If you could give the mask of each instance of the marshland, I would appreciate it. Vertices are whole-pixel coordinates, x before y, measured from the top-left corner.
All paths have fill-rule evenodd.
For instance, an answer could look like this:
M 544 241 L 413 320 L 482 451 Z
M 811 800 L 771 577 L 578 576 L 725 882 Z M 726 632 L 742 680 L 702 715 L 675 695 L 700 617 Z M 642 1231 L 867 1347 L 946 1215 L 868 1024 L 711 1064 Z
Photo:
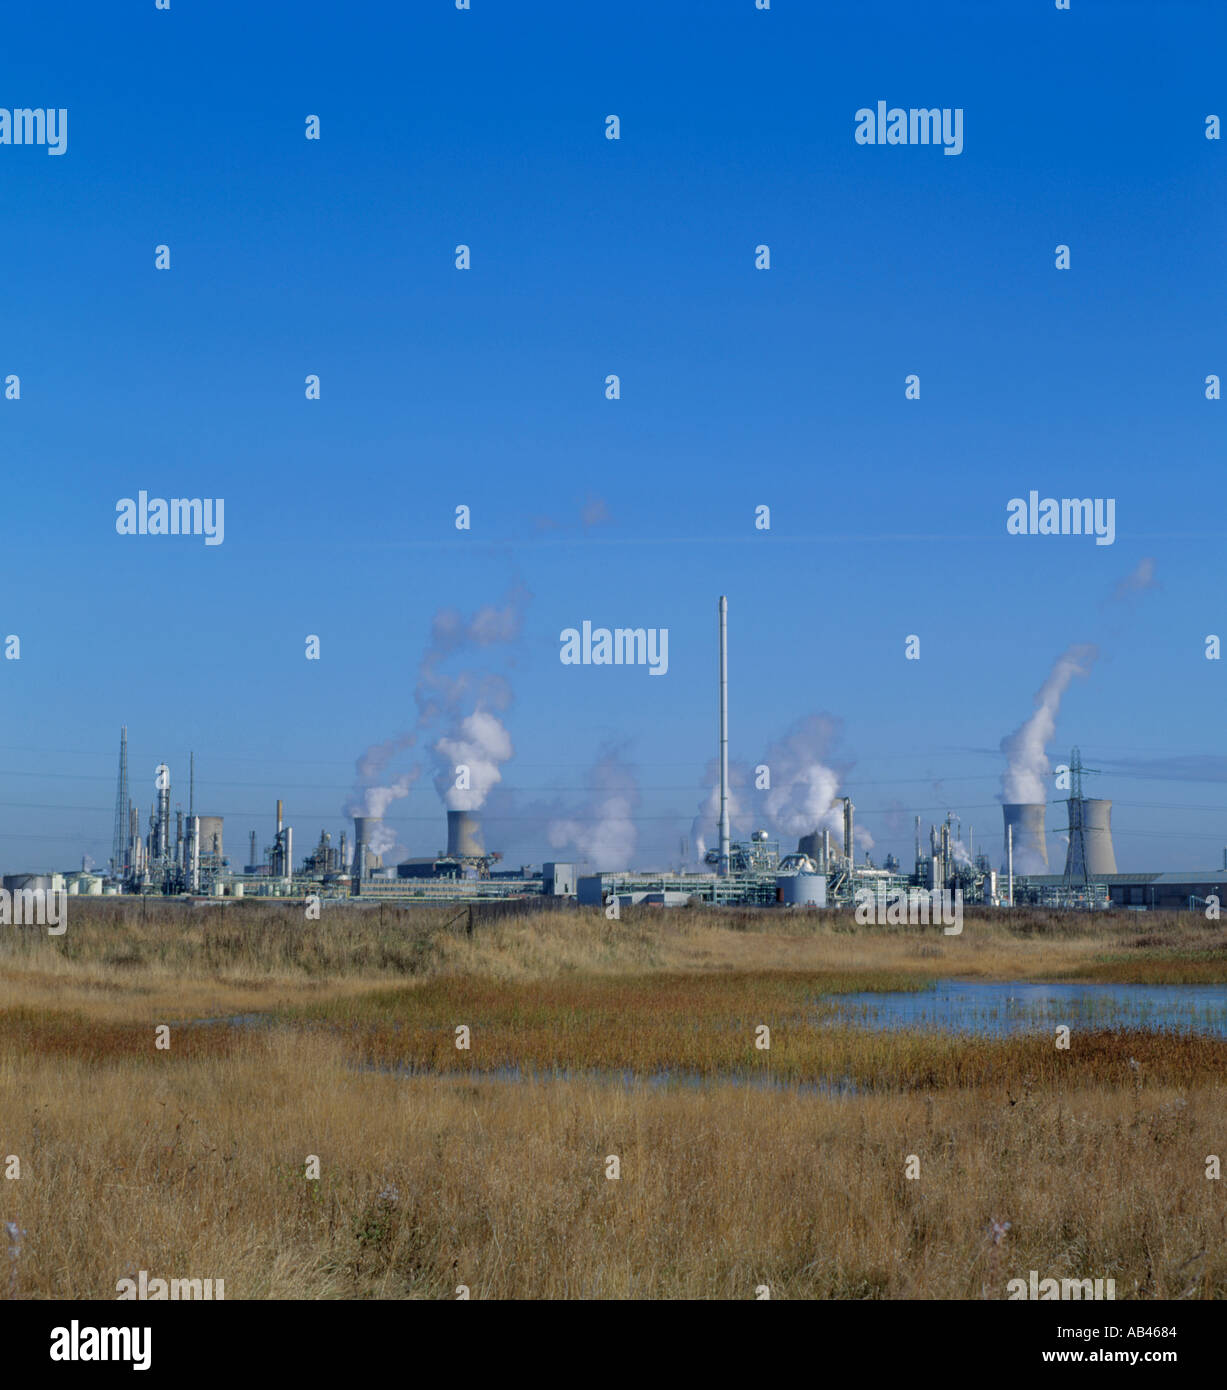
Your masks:
M 1118 1298 L 1227 1297 L 1227 1201 L 1211 1160 L 1227 1151 L 1226 946 L 1219 925 L 1194 914 L 969 913 L 960 937 L 933 928 L 860 926 L 841 913 L 638 908 L 611 922 L 596 908 L 486 915 L 448 908 L 332 907 L 314 922 L 292 905 L 245 902 L 194 908 L 168 901 L 74 900 L 64 936 L 7 928 L 0 935 L 0 1164 L 0 1217 L 21 1232 L 3 1293 L 15 1298 L 114 1297 L 116 1281 L 134 1276 L 224 1278 L 228 1298 L 453 1298 L 462 1285 L 475 1298 L 751 1298 L 766 1284 L 773 1298 L 1002 1298 L 1011 1277 L 1114 1278 Z

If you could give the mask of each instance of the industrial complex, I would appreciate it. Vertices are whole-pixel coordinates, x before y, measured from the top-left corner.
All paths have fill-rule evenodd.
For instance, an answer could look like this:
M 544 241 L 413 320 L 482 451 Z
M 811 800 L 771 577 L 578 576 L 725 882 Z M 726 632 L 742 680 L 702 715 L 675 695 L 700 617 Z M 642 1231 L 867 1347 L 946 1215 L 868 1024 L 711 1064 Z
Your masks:
M 866 890 L 877 899 L 957 893 L 967 905 L 1139 910 L 1197 908 L 1227 885 L 1227 852 L 1222 871 L 1175 873 L 1119 873 L 1112 841 L 1111 801 L 1083 795 L 1083 768 L 1078 748 L 1070 756 L 1070 795 L 1063 801 L 1068 839 L 1064 867 L 1056 873 L 1048 858 L 1046 802 L 1003 803 L 1002 846 L 998 863 L 975 849 L 973 829 L 963 838 L 960 818 L 952 811 L 922 839 L 921 817 L 916 816 L 914 863 L 907 869 L 892 856 L 879 868 L 867 853 L 856 862 L 853 800 L 836 797 L 824 818 L 829 824 L 801 836 L 794 850 L 784 847 L 765 830 L 755 830 L 745 842 L 730 839 L 727 673 L 727 599 L 719 599 L 719 840 L 699 872 L 639 872 L 629 868 L 577 876 L 575 864 L 552 861 L 513 869 L 501 867 L 501 854 L 487 850 L 479 815 L 469 810 L 447 810 L 445 851 L 387 866 L 371 844 L 388 842 L 377 816 L 354 817 L 352 843 L 344 832 L 335 845 L 328 832 L 296 863 L 293 832 L 277 799 L 269 843 L 261 847 L 256 832 L 250 832 L 245 864 L 226 852 L 224 816 L 196 812 L 195 754 L 189 760 L 188 807 L 173 806 L 170 769 L 159 764 L 146 825 L 129 788 L 127 728 L 121 731 L 112 854 L 108 873 L 79 871 L 5 875 L 3 887 L 96 895 L 167 895 L 219 899 L 249 897 L 447 901 L 546 896 L 575 898 L 580 904 L 677 906 L 695 903 L 791 908 L 852 906 Z

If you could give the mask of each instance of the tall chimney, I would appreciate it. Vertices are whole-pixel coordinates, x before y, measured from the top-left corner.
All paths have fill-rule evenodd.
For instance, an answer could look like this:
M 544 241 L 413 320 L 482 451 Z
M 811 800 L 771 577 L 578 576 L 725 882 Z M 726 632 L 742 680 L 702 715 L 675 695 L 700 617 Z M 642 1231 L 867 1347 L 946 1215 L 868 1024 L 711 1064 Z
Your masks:
M 189 818 L 188 876 L 189 888 L 192 893 L 198 893 L 200 886 L 200 818 L 192 814 Z
M 850 797 L 843 797 L 844 811 L 844 852 L 850 866 L 854 866 L 854 805 Z
M 1013 824 L 1007 824 L 1006 835 L 1008 886 L 1008 905 L 1012 908 L 1014 904 L 1014 881 L 1013 858 Z
M 730 841 L 728 807 L 728 736 L 727 713 L 727 596 L 721 596 L 719 600 L 719 742 L 720 764 L 720 808 L 718 875 L 728 876 L 730 869 Z

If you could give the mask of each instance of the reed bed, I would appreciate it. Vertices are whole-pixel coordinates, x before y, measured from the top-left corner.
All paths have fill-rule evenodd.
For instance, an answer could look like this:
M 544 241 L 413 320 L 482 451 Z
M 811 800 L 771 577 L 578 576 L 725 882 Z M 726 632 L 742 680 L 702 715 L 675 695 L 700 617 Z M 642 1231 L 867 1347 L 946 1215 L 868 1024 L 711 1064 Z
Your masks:
M 410 1078 L 354 1070 L 345 1047 L 330 1035 L 267 1033 L 242 1035 L 225 1058 L 169 1053 L 160 1062 L 5 1057 L 0 1066 L 3 1152 L 22 1154 L 22 1178 L 4 1184 L 4 1216 L 26 1231 L 16 1272 L 18 1297 L 114 1297 L 116 1280 L 147 1270 L 151 1277 L 223 1278 L 232 1298 L 452 1298 L 461 1284 L 480 1298 L 751 1298 L 763 1283 L 775 1298 L 1003 1298 L 1008 1277 L 1113 1277 L 1119 1298 L 1227 1297 L 1227 1213 L 1221 1184 L 1205 1178 L 1205 1155 L 1223 1149 L 1223 1089 L 1214 1085 L 1144 1090 L 1073 1085 L 1061 1095 L 983 1089 L 838 1098 L 718 1084 L 688 1089 L 578 1081 L 544 1085 Z M 1005 1240 L 993 1246 L 989 1225 L 1010 1222 Z M 319 1180 L 304 1176 L 309 1154 L 320 1157 Z M 909 1154 L 919 1160 L 919 1178 L 904 1176 Z M 619 1157 L 620 1177 L 607 1178 L 609 1156 Z
M 476 1297 L 751 1298 L 760 1284 L 788 1298 L 1001 1298 L 1009 1277 L 1115 1278 L 1118 1298 L 1227 1297 L 1224 1181 L 1206 1178 L 1208 1155 L 1227 1157 L 1227 1041 L 1084 1025 L 1063 1052 L 1047 1034 L 994 1038 L 868 1031 L 837 1020 L 832 1007 L 850 991 L 921 989 L 938 977 L 1206 982 L 1227 978 L 1218 926 L 1190 914 L 1083 917 L 1036 913 L 965 919 L 964 933 L 859 927 L 835 913 L 633 912 L 615 924 L 592 910 L 469 919 L 454 909 L 331 908 L 315 923 L 284 903 L 203 908 L 106 902 L 71 904 L 66 935 L 0 929 L 0 1166 L 19 1159 L 21 1176 L 0 1183 L 0 1218 L 24 1232 L 6 1291 L 17 1297 L 113 1297 L 119 1278 L 224 1278 L 227 1298 L 452 1298 L 462 1284 Z M 170 1024 L 170 1049 L 154 1047 L 158 1024 Z M 457 1026 L 470 1028 L 470 1048 L 455 1047 Z M 305 1176 L 309 1155 L 320 1158 L 320 1179 Z M 765 1023 L 771 1048 L 754 1046 Z

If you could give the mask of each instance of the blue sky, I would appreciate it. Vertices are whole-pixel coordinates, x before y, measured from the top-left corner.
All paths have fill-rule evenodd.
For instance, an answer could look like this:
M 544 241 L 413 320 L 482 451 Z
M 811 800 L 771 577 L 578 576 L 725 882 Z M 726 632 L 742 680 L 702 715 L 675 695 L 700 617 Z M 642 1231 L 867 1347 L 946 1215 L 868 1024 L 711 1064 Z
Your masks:
M 1222 664 L 1204 660 L 1205 634 L 1223 632 L 1223 403 L 1204 399 L 1206 374 L 1225 374 L 1224 144 L 1203 138 L 1207 114 L 1227 115 L 1222 65 L 1227 9 L 1217 3 L 889 3 L 576 3 L 421 0 L 393 6 L 174 4 L 165 14 L 148 5 L 21 7 L 5 18 L 0 105 L 68 108 L 68 153 L 0 145 L 0 375 L 21 375 L 21 401 L 0 401 L 6 520 L 0 630 L 21 636 L 21 660 L 0 663 L 0 864 L 7 872 L 109 857 L 119 724 L 129 725 L 134 795 L 147 814 L 155 763 L 167 760 L 185 808 L 187 752 L 197 752 L 199 811 L 224 813 L 233 861 L 284 796 L 300 853 L 326 828 L 339 834 L 362 750 L 414 727 L 420 663 L 437 610 L 499 604 L 515 584 L 528 591 L 517 638 L 458 660 L 505 677 L 513 699 L 500 713 L 515 749 L 488 806 L 487 841 L 515 863 L 569 856 L 547 836 L 550 819 L 590 817 L 592 767 L 610 754 L 637 788 L 638 862 L 677 858 L 715 750 L 715 600 L 730 596 L 732 754 L 752 766 L 802 718 L 825 713 L 840 727 L 826 754 L 878 847 L 910 858 L 910 817 L 957 811 L 997 850 L 1002 738 L 1023 722 L 1052 663 L 1070 643 L 1096 642 L 1100 658 L 1065 694 L 1051 748 L 1055 763 L 1077 742 L 1113 815 L 1121 868 L 1212 867 L 1227 843 Z M 670 629 L 670 672 L 560 665 L 558 633 L 582 622 Z M 1005 535 L 1006 502 L 1035 488 L 1043 495 L 1116 498 L 1117 541 Z M 225 541 L 116 535 L 115 501 L 149 494 L 225 498 Z M 876 105 L 964 108 L 964 152 L 855 144 L 855 111 Z M 439 849 L 443 809 L 427 774 L 388 812 L 408 853 Z M 1154 583 L 1122 601 L 1109 595 L 1147 557 Z M 321 635 L 322 660 L 304 660 L 305 634 Z M 473 508 L 472 531 L 454 529 L 456 504 Z M 754 531 L 757 504 L 772 507 L 771 531 Z M 472 246 L 472 270 L 452 266 L 459 242 Z M 306 373 L 321 375 L 321 400 L 304 399 Z M 1053 269 L 1057 244 L 1071 246 L 1071 271 Z M 171 270 L 154 270 L 156 244 L 171 246 Z M 771 245 L 771 270 L 754 270 L 757 244 Z M 903 660 L 907 635 L 921 636 L 921 660 Z

